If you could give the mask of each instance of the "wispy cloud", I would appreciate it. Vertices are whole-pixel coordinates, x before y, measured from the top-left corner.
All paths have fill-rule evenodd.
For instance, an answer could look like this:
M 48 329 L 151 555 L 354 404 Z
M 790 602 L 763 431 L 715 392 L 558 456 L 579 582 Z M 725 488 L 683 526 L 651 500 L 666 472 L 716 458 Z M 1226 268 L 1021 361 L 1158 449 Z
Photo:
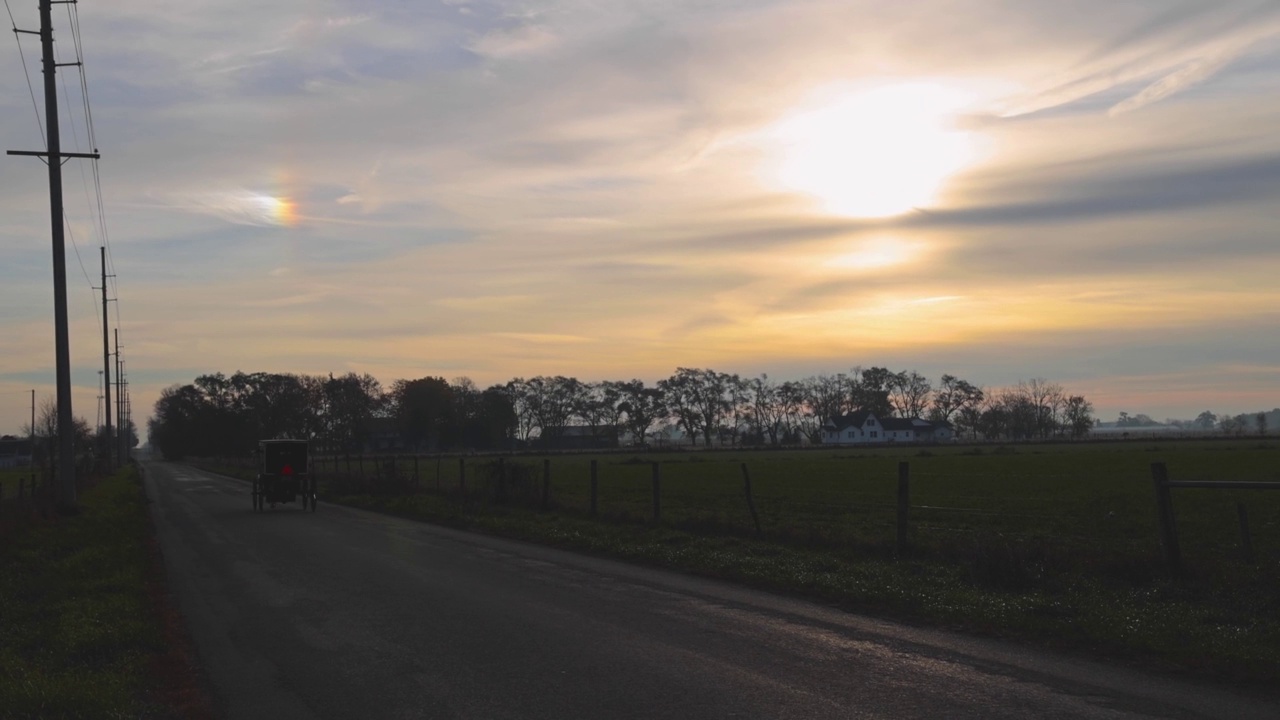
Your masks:
M 1217 327 L 1260 328 L 1262 311 L 1280 301 L 1265 278 L 1280 271 L 1273 235 L 1280 198 L 1280 9 L 1272 0 L 885 2 L 878 0 L 567 0 L 442 2 L 189 0 L 158 14 L 147 0 L 121 0 L 81 11 L 124 328 L 138 387 L 152 393 L 200 360 L 204 370 L 373 368 L 379 372 L 472 374 L 481 383 L 536 373 L 656 378 L 677 365 L 720 364 L 735 371 L 828 371 L 859 362 L 896 362 L 923 370 L 970 368 L 994 383 L 1034 363 L 1037 375 L 1079 377 L 1092 357 L 1112 358 L 1097 374 L 1130 372 L 1141 347 L 1185 348 L 1192 336 L 1220 344 L 1209 354 L 1162 353 L 1151 372 L 1178 373 L 1280 348 L 1264 333 L 1234 341 Z M 985 149 L 924 208 L 882 221 L 837 216 L 804 194 L 766 182 L 770 130 L 825 88 L 922 82 L 954 88 L 972 99 L 961 122 Z M 0 374 L 47 371 L 47 211 L 37 168 L 0 173 L 0 315 L 23 349 L 0 359 Z M 40 139 L 20 71 L 0 72 L 0 137 L 8 147 L 34 147 Z M 68 212 L 77 228 L 93 226 L 74 166 L 68 165 Z M 92 342 L 75 343 L 76 366 L 89 373 L 100 362 Z M 1280 392 L 1263 373 L 1241 379 L 1260 394 Z M 98 333 L 91 303 L 83 298 L 80 331 Z M 234 313 L 208 297 L 234 297 Z

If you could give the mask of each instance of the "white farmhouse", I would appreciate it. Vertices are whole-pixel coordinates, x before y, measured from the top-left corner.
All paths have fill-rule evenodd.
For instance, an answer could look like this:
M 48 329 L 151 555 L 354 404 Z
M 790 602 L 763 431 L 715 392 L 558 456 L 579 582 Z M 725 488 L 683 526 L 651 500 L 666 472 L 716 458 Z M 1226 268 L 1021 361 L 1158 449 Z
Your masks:
M 859 411 L 838 417 L 825 425 L 822 430 L 822 444 L 839 445 L 920 442 L 940 442 L 954 440 L 954 428 L 946 421 L 934 422 L 916 418 L 881 418 L 869 411 Z

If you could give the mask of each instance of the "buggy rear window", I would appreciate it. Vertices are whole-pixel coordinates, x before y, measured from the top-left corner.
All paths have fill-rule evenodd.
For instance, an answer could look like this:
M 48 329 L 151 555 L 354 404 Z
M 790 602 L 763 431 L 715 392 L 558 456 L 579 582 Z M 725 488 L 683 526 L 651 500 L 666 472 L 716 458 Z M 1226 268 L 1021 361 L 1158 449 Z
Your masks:
M 264 471 L 273 473 L 277 472 L 286 465 L 291 466 L 295 474 L 308 472 L 307 465 L 307 443 L 263 443 L 263 467 Z

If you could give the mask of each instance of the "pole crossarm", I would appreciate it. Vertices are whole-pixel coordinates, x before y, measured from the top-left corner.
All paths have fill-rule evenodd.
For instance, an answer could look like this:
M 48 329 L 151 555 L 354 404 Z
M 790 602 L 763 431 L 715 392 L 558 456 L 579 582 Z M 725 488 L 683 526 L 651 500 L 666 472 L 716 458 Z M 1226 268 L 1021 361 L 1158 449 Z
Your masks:
M 24 156 L 49 157 L 54 154 L 46 151 L 28 151 L 10 150 L 5 154 L 16 156 Z M 60 152 L 56 154 L 58 158 L 74 158 L 97 159 L 101 158 L 99 153 L 68 153 Z

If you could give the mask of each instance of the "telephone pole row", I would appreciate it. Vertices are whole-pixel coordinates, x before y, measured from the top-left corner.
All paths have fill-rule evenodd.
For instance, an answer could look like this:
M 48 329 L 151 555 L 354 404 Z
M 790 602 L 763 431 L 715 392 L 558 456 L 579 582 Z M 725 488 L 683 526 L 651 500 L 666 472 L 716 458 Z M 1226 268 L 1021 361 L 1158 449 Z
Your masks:
M 48 167 L 55 305 L 55 337 L 58 431 L 57 489 L 59 506 L 65 511 L 74 512 L 77 506 L 71 385 L 63 206 L 61 169 L 64 160 L 71 158 L 99 158 L 98 153 L 65 153 L 61 151 L 57 102 L 56 71 L 60 65 L 79 65 L 75 63 L 60 64 L 55 61 L 52 22 L 52 6 L 55 0 L 40 0 L 39 9 L 41 26 L 39 31 L 14 30 L 21 33 L 38 34 L 41 38 L 44 84 L 47 151 L 7 151 L 11 155 L 35 156 L 44 158 Z

